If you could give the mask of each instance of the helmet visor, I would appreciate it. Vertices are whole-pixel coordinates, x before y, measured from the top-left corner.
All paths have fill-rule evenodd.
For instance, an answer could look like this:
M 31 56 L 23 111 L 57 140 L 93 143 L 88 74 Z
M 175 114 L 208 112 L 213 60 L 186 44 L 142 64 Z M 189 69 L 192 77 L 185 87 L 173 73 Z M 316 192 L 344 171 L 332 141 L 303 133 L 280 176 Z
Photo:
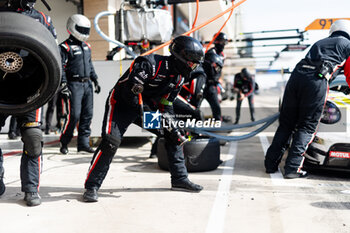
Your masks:
M 85 35 L 89 35 L 90 33 L 90 27 L 83 27 L 76 25 L 75 28 L 78 32 Z
M 217 39 L 216 41 L 215 39 L 215 44 L 226 45 L 228 43 L 227 40 L 223 39 Z

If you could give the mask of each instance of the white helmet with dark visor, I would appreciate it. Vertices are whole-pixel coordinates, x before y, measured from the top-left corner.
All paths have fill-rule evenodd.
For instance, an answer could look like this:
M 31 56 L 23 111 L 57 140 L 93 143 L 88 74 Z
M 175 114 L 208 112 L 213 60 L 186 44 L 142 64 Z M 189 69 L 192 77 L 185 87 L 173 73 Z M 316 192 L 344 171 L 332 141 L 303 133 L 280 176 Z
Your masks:
M 67 29 L 70 34 L 74 37 L 80 41 L 85 41 L 89 38 L 91 25 L 90 21 L 86 16 L 79 14 L 74 14 L 68 19 L 67 24 Z

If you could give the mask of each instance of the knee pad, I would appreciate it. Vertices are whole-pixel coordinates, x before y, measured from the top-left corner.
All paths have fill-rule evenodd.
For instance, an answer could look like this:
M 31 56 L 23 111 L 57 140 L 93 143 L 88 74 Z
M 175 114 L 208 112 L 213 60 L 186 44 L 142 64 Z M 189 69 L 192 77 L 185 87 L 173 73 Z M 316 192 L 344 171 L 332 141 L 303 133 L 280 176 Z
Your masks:
M 121 138 L 114 136 L 110 134 L 107 134 L 103 136 L 102 139 L 100 146 L 100 147 L 103 152 L 112 153 L 114 154 L 118 148 L 121 142 Z
M 22 131 L 22 140 L 24 144 L 24 154 L 30 157 L 35 158 L 39 157 L 41 155 L 42 151 L 42 143 L 43 139 L 42 132 L 39 128 L 27 128 L 23 130 Z

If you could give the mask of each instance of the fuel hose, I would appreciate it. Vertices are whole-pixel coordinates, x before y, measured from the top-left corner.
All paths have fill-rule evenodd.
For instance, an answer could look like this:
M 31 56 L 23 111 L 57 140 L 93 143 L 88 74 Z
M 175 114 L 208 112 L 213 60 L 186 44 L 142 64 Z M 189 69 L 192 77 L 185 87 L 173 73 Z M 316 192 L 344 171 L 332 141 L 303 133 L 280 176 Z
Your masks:
M 127 53 L 133 57 L 134 59 L 137 57 L 135 53 L 132 51 L 124 44 L 119 41 L 112 39 L 105 34 L 104 34 L 100 28 L 98 23 L 100 18 L 104 16 L 114 15 L 116 14 L 111 12 L 105 11 L 104 11 L 97 14 L 94 19 L 94 26 L 96 31 L 101 37 L 107 41 L 115 44 L 125 49 Z
M 272 124 L 278 119 L 280 114 L 278 113 L 277 113 L 273 115 L 257 121 L 238 125 L 224 126 L 226 127 L 216 128 L 186 128 L 186 130 L 190 131 L 190 132 L 207 136 L 216 138 L 220 140 L 229 141 L 238 141 L 247 139 L 255 136 L 259 133 L 263 131 Z M 253 131 L 243 135 L 235 136 L 226 136 L 217 134 L 212 131 L 216 131 L 214 132 L 223 131 L 230 131 L 234 129 L 244 128 L 259 125 L 259 124 L 263 124 L 261 127 Z

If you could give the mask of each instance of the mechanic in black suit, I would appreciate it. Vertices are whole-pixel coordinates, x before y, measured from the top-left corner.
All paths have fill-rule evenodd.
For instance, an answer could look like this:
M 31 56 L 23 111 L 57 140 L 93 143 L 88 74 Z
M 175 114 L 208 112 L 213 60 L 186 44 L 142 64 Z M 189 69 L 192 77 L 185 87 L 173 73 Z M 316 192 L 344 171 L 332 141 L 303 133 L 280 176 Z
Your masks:
M 153 55 L 139 56 L 119 80 L 111 91 L 107 100 L 102 130 L 102 140 L 93 156 L 85 183 L 86 190 L 83 196 L 84 202 L 95 202 L 99 199 L 97 192 L 106 176 L 114 156 L 129 125 L 133 123 L 142 125 L 141 117 L 143 110 L 140 103 L 143 102 L 144 107 L 159 114 L 161 113 L 164 120 L 170 123 L 174 120 L 173 102 L 180 91 L 184 81 L 184 76 L 188 76 L 202 61 L 204 56 L 203 48 L 199 41 L 191 37 L 185 36 L 179 36 L 174 39 L 170 45 L 170 56 Z M 188 174 L 185 165 L 182 145 L 188 140 L 183 131 L 177 127 L 164 128 L 165 145 L 167 150 L 169 163 L 169 170 L 171 174 L 171 184 L 172 190 L 179 190 L 191 192 L 200 192 L 204 187 L 193 183 L 188 178 Z
M 41 128 L 42 121 L 41 117 L 42 108 L 24 114 L 18 115 L 16 117 L 21 131 L 22 140 L 24 144 L 22 157 L 21 158 L 20 173 L 22 190 L 25 194 L 24 200 L 28 206 L 36 206 L 41 204 L 41 198 L 39 194 L 39 189 L 42 158 L 42 152 L 43 140 Z M 51 18 L 43 13 L 34 9 L 34 6 L 37 0 L 14 0 L 12 1 L 4 1 L 5 5 L 1 5 L 0 10 L 5 11 L 13 11 L 33 18 L 45 26 L 51 33 L 56 40 L 56 32 L 52 24 Z M 5 191 L 5 186 L 3 182 L 4 169 L 3 168 L 3 155 L 0 148 L 0 197 Z M 4 125 L 8 115 L 0 113 L 0 130 Z M 10 4 L 11 8 L 7 8 Z
M 302 170 L 304 155 L 309 144 L 313 141 L 323 110 L 326 101 L 329 88 L 329 84 L 336 76 L 340 69 L 348 70 L 344 65 L 349 58 L 350 54 L 350 20 L 337 20 L 331 25 L 329 37 L 320 40 L 313 45 L 305 57 L 297 64 L 290 77 L 286 86 L 280 113 L 279 122 L 280 124 L 276 132 L 271 145 L 268 149 L 265 159 L 265 163 L 266 173 L 273 173 L 278 170 L 278 166 L 286 149 L 287 142 L 293 133 L 291 146 L 289 150 L 284 169 L 284 177 L 290 179 L 307 177 L 307 172 Z
M 255 82 L 254 77 L 250 74 L 246 68 L 243 68 L 240 73 L 236 74 L 235 76 L 233 88 L 237 91 L 237 96 L 236 115 L 236 119 L 234 124 L 238 124 L 240 118 L 240 114 L 242 101 L 246 98 L 248 99 L 251 117 L 251 121 L 255 121 L 254 112 L 254 98 Z

